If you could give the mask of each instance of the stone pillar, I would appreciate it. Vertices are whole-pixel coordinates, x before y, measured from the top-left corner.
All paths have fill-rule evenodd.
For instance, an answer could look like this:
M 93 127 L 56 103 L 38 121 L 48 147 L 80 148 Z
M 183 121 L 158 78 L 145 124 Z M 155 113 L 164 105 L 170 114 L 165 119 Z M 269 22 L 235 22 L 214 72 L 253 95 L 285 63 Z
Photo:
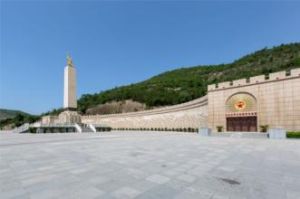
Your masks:
M 269 138 L 272 139 L 286 139 L 286 131 L 282 128 L 272 128 L 268 130 Z
M 205 128 L 200 128 L 198 133 L 202 136 L 211 136 L 211 129 L 209 128 L 207 128 L 203 127 Z
M 68 55 L 67 60 L 67 65 L 64 70 L 64 108 L 67 109 L 76 109 L 77 107 L 76 87 L 76 71 L 73 65 L 71 58 Z

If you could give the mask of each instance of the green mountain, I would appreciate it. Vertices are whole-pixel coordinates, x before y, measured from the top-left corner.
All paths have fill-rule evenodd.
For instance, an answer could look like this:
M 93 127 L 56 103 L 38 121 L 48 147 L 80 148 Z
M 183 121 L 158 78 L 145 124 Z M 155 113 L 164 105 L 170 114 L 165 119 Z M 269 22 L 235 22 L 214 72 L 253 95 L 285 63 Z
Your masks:
M 3 120 L 11 118 L 13 118 L 19 114 L 22 115 L 26 116 L 30 114 L 21 111 L 15 110 L 4 109 L 0 109 L 0 121 Z
M 16 110 L 0 109 L 0 130 L 4 130 L 3 129 L 7 130 L 12 129 L 15 127 L 17 127 L 25 123 L 32 123 L 40 119 L 40 116 L 37 116 L 33 115 L 20 111 Z
M 94 94 L 88 94 L 82 95 L 78 102 L 78 108 L 82 113 L 86 113 L 86 110 L 95 107 L 100 104 L 104 104 L 113 101 L 121 101 L 129 99 L 145 104 L 149 108 L 157 106 L 172 105 L 185 102 L 202 96 L 206 95 L 207 91 L 207 85 L 219 82 L 235 80 L 241 78 L 246 78 L 257 75 L 266 74 L 273 72 L 284 70 L 288 70 L 300 66 L 300 43 L 292 43 L 290 44 L 282 45 L 271 48 L 266 48 L 245 56 L 229 64 L 211 65 L 202 66 L 202 65 L 191 67 L 178 69 L 166 72 L 153 77 L 145 81 L 138 83 L 119 87 L 98 93 Z

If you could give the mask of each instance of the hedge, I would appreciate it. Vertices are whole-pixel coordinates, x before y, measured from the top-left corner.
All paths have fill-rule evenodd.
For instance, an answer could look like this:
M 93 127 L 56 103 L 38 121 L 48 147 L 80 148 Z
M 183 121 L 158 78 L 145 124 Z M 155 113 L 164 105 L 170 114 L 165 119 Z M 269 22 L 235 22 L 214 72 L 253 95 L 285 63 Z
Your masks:
M 296 131 L 298 132 L 287 132 L 287 138 L 299 138 L 300 140 L 300 131 Z

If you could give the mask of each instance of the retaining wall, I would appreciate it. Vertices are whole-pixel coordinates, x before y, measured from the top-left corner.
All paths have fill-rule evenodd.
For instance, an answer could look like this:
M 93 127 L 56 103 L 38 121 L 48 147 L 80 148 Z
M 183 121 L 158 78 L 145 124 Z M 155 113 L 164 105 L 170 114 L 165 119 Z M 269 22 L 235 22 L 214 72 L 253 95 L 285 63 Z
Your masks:
M 205 96 L 186 103 L 167 107 L 144 111 L 128 113 L 121 114 L 99 115 L 94 115 L 82 116 L 82 122 L 89 124 L 98 124 L 105 125 L 109 126 L 113 128 L 197 128 L 201 127 L 206 126 L 207 122 L 207 97 Z

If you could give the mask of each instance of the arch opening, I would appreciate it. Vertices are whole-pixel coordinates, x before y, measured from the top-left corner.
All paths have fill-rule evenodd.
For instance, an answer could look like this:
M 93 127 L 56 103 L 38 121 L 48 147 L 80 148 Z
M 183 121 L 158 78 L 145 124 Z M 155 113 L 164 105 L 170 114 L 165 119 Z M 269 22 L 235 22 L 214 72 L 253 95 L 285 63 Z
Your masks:
M 226 129 L 227 131 L 248 132 L 252 132 L 257 131 L 257 101 L 255 97 L 249 93 L 239 92 L 240 93 L 236 93 L 228 98 L 226 102 Z

